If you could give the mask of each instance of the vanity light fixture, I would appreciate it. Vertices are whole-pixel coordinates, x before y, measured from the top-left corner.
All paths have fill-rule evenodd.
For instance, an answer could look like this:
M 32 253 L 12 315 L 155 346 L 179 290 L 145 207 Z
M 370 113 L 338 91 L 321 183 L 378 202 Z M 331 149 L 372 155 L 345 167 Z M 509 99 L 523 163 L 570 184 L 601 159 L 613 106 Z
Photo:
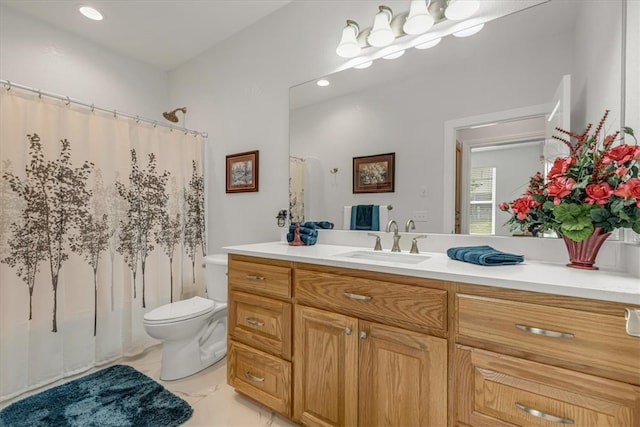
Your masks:
M 453 33 L 453 36 L 460 37 L 468 37 L 473 35 L 477 33 L 484 27 L 484 23 L 462 30 Z
M 447 7 L 445 11 L 445 15 L 448 19 L 455 20 L 462 20 L 468 18 L 474 14 L 478 10 L 480 6 L 480 2 L 477 0 L 450 0 Z
M 103 20 L 103 16 L 99 11 L 92 7 L 88 6 L 80 6 L 79 8 L 79 12 L 86 17 L 92 20 L 99 21 Z
M 317 81 L 316 84 L 321 87 L 326 87 L 330 85 L 330 82 L 328 80 L 324 79 L 321 79 Z
M 405 54 L 405 50 L 399 50 L 388 54 L 384 56 L 381 57 L 384 59 L 389 59 L 389 60 L 398 58 Z
M 353 66 L 353 68 L 358 69 L 365 69 L 370 67 L 373 63 L 373 61 L 369 61 Z
M 410 6 L 410 10 L 403 27 L 404 32 L 409 35 L 416 35 L 424 33 L 430 29 L 434 24 L 434 19 L 429 12 L 427 2 L 424 0 L 412 0 Z
M 390 25 L 391 21 L 393 18 L 393 12 L 388 6 L 379 6 L 379 12 L 375 15 L 373 26 L 367 40 L 370 45 L 376 47 L 382 47 L 390 45 L 394 41 L 395 37 Z
M 343 28 L 342 37 L 336 49 L 336 52 L 340 57 L 351 58 L 359 55 L 362 50 L 357 39 L 359 32 L 359 26 L 354 20 L 346 20 L 347 25 Z
M 409 11 L 394 16 L 392 10 L 388 6 L 380 5 L 374 18 L 372 27 L 361 30 L 356 21 L 347 20 L 346 25 L 342 30 L 342 36 L 336 48 L 336 53 L 343 58 L 358 58 L 365 49 L 373 48 L 373 55 L 366 54 L 361 59 L 367 62 L 385 56 L 384 51 L 375 52 L 376 48 L 386 48 L 402 38 L 401 45 L 396 50 L 406 49 L 412 47 L 423 49 L 435 46 L 438 42 L 432 37 L 438 37 L 428 31 L 435 25 L 449 19 L 454 20 L 459 20 L 474 14 L 479 10 L 481 5 L 478 0 L 410 0 Z M 472 35 L 471 30 L 455 34 L 459 36 Z M 426 39 L 422 39 L 422 35 L 426 35 Z M 481 26 L 475 29 L 480 31 Z M 441 38 L 443 34 L 438 34 Z
M 427 49 L 434 47 L 440 43 L 442 39 L 443 38 L 439 38 L 428 40 L 428 37 L 423 37 L 424 41 L 425 42 L 419 41 L 417 42 L 420 43 L 414 46 L 415 48 L 420 50 Z

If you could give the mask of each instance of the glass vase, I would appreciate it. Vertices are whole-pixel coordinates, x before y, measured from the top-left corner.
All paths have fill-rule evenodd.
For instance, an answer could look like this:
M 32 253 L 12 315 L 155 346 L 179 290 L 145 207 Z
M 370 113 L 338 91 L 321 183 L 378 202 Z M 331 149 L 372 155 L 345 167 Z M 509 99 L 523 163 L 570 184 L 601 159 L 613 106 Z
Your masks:
M 568 249 L 570 263 L 566 265 L 569 267 L 591 270 L 597 270 L 598 268 L 594 263 L 600 249 L 605 240 L 609 237 L 611 233 L 604 233 L 603 229 L 598 227 L 594 229 L 594 232 L 586 239 L 580 242 L 576 242 L 561 234 L 567 248 Z

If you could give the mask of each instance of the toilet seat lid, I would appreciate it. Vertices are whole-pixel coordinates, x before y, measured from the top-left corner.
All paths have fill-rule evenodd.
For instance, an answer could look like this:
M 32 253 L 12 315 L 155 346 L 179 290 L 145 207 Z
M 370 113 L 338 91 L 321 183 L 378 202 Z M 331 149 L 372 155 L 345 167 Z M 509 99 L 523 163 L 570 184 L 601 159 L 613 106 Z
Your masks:
M 209 312 L 213 310 L 215 305 L 214 301 L 197 296 L 195 296 L 189 299 L 179 301 L 161 306 L 152 310 L 144 315 L 144 320 L 152 322 L 173 322 L 193 318 Z

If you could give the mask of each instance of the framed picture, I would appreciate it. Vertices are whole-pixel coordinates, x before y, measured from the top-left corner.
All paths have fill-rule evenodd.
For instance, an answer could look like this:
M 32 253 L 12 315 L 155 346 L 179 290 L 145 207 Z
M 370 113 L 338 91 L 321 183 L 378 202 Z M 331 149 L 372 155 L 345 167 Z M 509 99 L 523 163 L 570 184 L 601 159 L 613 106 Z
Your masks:
M 394 192 L 395 188 L 394 180 L 395 166 L 395 153 L 387 153 L 378 155 L 358 157 L 353 157 L 353 193 L 366 193 L 389 192 Z
M 258 186 L 259 170 L 259 150 L 227 155 L 226 158 L 226 193 L 251 192 L 257 192 L 259 188 Z

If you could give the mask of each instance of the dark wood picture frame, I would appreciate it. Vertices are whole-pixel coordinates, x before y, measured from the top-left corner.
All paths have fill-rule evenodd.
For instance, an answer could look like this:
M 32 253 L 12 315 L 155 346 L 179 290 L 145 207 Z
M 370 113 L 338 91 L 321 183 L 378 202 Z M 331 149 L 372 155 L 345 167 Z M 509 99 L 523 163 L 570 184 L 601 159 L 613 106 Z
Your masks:
M 370 193 L 395 192 L 395 153 L 387 153 L 378 155 L 355 157 L 353 159 L 353 193 Z
M 259 192 L 259 150 L 227 155 L 226 158 L 226 193 L 255 192 Z

